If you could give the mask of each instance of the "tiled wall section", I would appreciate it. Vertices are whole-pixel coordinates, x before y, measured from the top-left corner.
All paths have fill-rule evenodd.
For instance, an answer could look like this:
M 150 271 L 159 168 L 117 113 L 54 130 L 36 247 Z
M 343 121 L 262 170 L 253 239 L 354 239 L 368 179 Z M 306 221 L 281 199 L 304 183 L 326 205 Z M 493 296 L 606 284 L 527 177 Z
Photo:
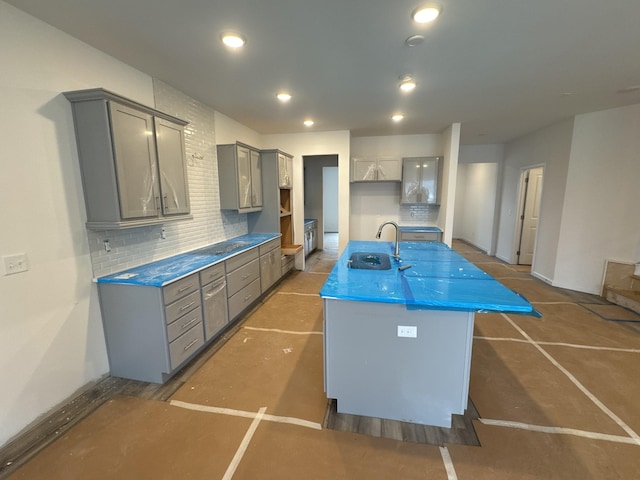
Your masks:
M 440 206 L 426 205 L 400 205 L 400 223 L 406 226 L 417 225 L 415 226 L 431 225 L 435 225 L 437 221 Z
M 213 110 L 167 85 L 154 79 L 155 108 L 190 122 L 185 128 L 185 139 L 192 220 L 170 222 L 160 225 L 122 230 L 97 232 L 88 231 L 88 237 L 94 276 L 98 277 L 238 236 L 247 233 L 246 215 L 220 210 Z M 105 239 L 110 243 L 111 251 L 105 252 Z M 163 228 L 165 239 L 161 238 Z

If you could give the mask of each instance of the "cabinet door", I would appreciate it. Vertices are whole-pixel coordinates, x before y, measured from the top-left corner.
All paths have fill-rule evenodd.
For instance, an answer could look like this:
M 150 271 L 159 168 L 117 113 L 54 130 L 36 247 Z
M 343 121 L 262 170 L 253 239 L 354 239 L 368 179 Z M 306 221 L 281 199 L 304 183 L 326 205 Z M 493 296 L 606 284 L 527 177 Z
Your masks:
M 262 195 L 262 178 L 260 156 L 259 152 L 252 150 L 250 152 L 251 187 L 251 206 L 256 207 L 262 206 L 263 202 Z
M 402 194 L 401 203 L 419 203 L 421 196 L 420 184 L 421 178 L 421 173 L 420 171 L 422 158 L 404 158 L 402 166 Z
M 278 155 L 279 185 L 279 187 L 284 188 L 288 188 L 292 186 L 291 180 L 292 162 L 292 158 L 280 153 Z
M 439 160 L 438 157 L 428 157 L 422 159 L 421 166 L 421 172 L 420 189 L 422 196 L 420 200 L 421 203 L 430 203 L 428 204 L 436 203 L 437 199 L 437 191 L 438 169 Z
M 377 181 L 401 181 L 402 171 L 402 165 L 400 159 L 377 159 Z
M 248 148 L 237 146 L 237 165 L 239 206 L 240 209 L 245 208 L 250 208 L 252 205 L 252 199 L 251 170 L 250 151 Z
M 153 129 L 153 117 L 149 114 L 126 107 L 110 100 L 109 107 L 119 200 L 122 219 L 150 217 L 155 217 L 159 215 L 159 193 L 156 166 L 157 165 Z
M 373 181 L 377 180 L 376 172 L 377 170 L 377 164 L 375 160 L 353 158 L 352 163 L 352 175 L 351 182 L 364 181 Z
M 186 165 L 183 127 L 159 118 L 155 118 L 155 128 L 158 159 L 160 174 L 160 183 L 162 198 L 163 215 L 177 214 L 187 214 L 190 210 L 189 201 L 187 171 Z

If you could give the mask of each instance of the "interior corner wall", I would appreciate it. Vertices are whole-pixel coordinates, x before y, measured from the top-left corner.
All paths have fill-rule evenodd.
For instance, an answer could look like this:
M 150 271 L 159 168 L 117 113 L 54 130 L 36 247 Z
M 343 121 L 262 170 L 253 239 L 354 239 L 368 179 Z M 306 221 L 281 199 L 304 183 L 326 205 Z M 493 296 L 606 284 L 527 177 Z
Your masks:
M 460 146 L 458 173 L 456 185 L 456 205 L 454 219 L 453 237 L 461 239 L 481 249 L 490 255 L 494 255 L 494 234 L 497 223 L 496 216 L 499 182 L 504 153 L 504 145 L 500 144 L 474 145 Z
M 263 149 L 262 142 L 262 135 L 221 113 L 216 111 L 214 115 L 216 132 L 216 144 L 232 144 L 237 142 L 241 142 L 259 149 Z
M 575 119 L 568 174 L 554 279 L 554 285 L 600 295 L 606 259 L 632 263 L 640 262 L 640 104 L 630 106 L 579 115 Z M 546 189 L 547 175 L 546 170 L 544 180 Z
M 444 163 L 442 175 L 442 179 L 441 204 L 438 216 L 438 225 L 443 231 L 443 242 L 451 247 L 453 235 L 455 204 L 458 163 L 460 140 L 460 123 L 453 123 L 442 133 L 444 150 Z
M 563 213 L 559 206 L 563 205 L 566 186 L 574 120 L 571 118 L 522 137 L 505 145 L 497 247 L 496 256 L 509 263 L 516 263 L 514 243 L 517 220 L 520 178 L 523 170 L 535 166 L 544 165 L 544 174 L 540 213 L 532 274 L 549 283 L 553 283 Z

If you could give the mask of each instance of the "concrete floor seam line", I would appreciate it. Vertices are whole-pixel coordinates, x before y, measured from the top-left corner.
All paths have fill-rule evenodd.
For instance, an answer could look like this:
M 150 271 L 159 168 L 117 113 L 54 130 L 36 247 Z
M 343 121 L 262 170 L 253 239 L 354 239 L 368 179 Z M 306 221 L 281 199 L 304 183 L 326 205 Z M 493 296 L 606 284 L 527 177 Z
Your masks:
M 599 408 L 626 432 L 629 436 L 638 441 L 640 441 L 640 436 L 619 417 L 605 405 L 594 395 L 572 374 L 539 345 L 507 315 L 503 313 L 501 315 L 517 330 L 557 368 L 568 377 L 571 382 L 580 390 Z
M 441 455 L 445 468 L 447 475 L 447 480 L 457 480 L 457 476 L 450 454 L 447 447 L 440 446 L 439 448 Z
M 617 352 L 628 353 L 640 353 L 640 349 L 598 346 L 574 344 L 561 342 L 539 341 L 537 343 L 540 345 L 561 346 L 580 349 Z M 495 337 L 473 336 L 474 339 L 490 341 L 506 341 L 520 343 L 529 343 L 527 340 L 507 337 Z
M 172 400 L 168 403 L 172 406 L 200 412 L 218 414 L 246 418 L 255 418 L 257 414 L 253 412 L 238 410 L 222 407 L 218 407 L 196 404 L 176 400 Z M 322 430 L 322 427 L 320 423 L 310 421 L 293 417 L 288 417 L 265 414 L 262 416 L 262 420 L 278 423 L 295 425 L 317 430 Z
M 534 280 L 530 278 L 516 277 L 505 277 L 495 276 L 494 278 L 497 280 L 525 280 L 529 281 Z
M 237 451 L 222 478 L 222 480 L 230 480 L 233 476 L 249 445 L 258 426 L 262 420 L 267 407 L 261 407 L 246 433 Z
M 323 332 L 313 331 L 294 331 L 278 329 L 265 328 L 246 326 L 242 327 L 248 330 L 268 332 L 281 333 L 297 335 L 323 335 Z
M 636 445 L 640 445 L 640 440 L 634 438 L 588 431 L 562 427 L 544 426 L 528 424 L 517 422 L 480 418 L 477 420 L 486 425 L 511 428 L 543 433 L 571 435 L 584 438 L 607 441 L 617 443 Z
M 318 293 L 308 293 L 288 292 L 282 292 L 278 291 L 280 292 L 276 292 L 276 294 L 281 295 L 288 295 L 307 296 L 316 297 L 320 298 Z

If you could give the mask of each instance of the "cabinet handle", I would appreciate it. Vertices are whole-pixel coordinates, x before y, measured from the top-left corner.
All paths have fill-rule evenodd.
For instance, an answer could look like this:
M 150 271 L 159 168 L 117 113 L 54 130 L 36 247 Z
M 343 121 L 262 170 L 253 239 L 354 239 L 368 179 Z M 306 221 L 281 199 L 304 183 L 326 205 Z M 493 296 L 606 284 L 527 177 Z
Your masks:
M 197 316 L 190 321 L 182 325 L 182 329 L 185 329 L 190 325 L 199 320 L 198 319 Z
M 186 351 L 196 344 L 197 343 L 199 339 L 196 339 L 184 347 L 184 351 Z
M 159 211 L 160 211 L 160 197 L 158 196 L 155 197 L 156 206 L 156 210 Z
M 252 298 L 252 295 L 248 295 L 244 297 L 244 300 L 245 302 Z
M 250 277 L 250 274 L 247 274 L 242 276 L 242 280 L 245 280 Z
M 193 284 L 189 284 L 183 287 L 178 289 L 178 293 L 181 293 L 191 288 L 192 288 Z
M 195 304 L 195 301 L 193 301 L 189 303 L 180 308 L 179 311 L 181 312 L 189 308 Z
M 163 204 L 165 211 L 169 211 L 170 209 L 169 205 L 168 204 L 168 197 L 169 196 L 165 195 L 163 197 Z

